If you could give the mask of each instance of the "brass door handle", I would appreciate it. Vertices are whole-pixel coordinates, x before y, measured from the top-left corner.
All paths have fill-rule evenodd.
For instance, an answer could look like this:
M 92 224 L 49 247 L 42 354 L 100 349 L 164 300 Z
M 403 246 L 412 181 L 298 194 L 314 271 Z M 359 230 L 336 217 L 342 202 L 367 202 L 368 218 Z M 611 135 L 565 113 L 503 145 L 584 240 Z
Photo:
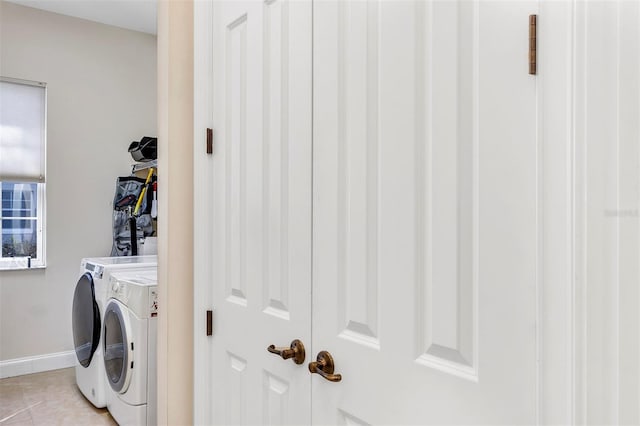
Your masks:
M 275 347 L 275 345 L 271 345 L 267 348 L 268 352 L 278 355 L 285 359 L 293 358 L 294 363 L 298 364 L 302 364 L 305 359 L 305 349 L 303 344 L 300 340 L 296 339 L 291 342 L 290 348 L 282 347 Z
M 340 382 L 342 378 L 340 374 L 334 374 L 334 363 L 332 355 L 327 351 L 321 351 L 317 356 L 317 360 L 308 364 L 309 371 L 312 373 L 318 374 L 327 380 L 333 382 Z

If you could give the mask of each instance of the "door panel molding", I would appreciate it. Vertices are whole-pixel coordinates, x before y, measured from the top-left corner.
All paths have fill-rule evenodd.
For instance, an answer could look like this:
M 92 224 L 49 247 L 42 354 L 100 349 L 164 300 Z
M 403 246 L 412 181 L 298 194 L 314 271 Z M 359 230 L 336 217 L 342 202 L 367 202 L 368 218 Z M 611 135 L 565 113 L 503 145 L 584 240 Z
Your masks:
M 265 259 L 263 265 L 263 275 L 268 278 L 263 289 L 263 308 L 265 313 L 288 320 L 290 316 L 289 288 L 291 284 L 289 266 L 290 257 L 289 252 L 289 209 L 288 190 L 290 185 L 289 178 L 289 155 L 291 140 L 289 133 L 290 122 L 289 61 L 289 2 L 273 0 L 264 4 L 264 56 L 263 71 L 264 75 L 263 142 L 266 148 L 263 152 L 263 182 L 265 194 L 263 201 L 265 212 L 263 227 L 265 231 L 264 246 Z
M 378 50 L 380 1 L 367 2 L 341 2 L 338 6 L 338 29 L 337 118 L 339 149 L 337 153 L 338 197 L 338 238 L 336 250 L 338 262 L 338 286 L 342 293 L 338 300 L 338 324 L 340 336 L 344 339 L 376 349 L 380 348 L 378 329 L 379 307 L 378 233 L 380 224 L 378 220 L 379 186 L 379 83 Z M 361 48 L 362 44 L 367 46 L 366 51 Z
M 417 363 L 477 381 L 477 299 L 478 273 L 477 269 L 478 249 L 478 145 L 479 141 L 478 124 L 479 64 L 477 39 L 479 28 L 478 2 L 416 2 L 416 144 L 416 204 L 417 255 L 416 273 Z M 433 40 L 448 40 L 458 49 L 452 49 L 437 44 Z M 437 105 L 428 99 L 430 95 L 439 100 Z

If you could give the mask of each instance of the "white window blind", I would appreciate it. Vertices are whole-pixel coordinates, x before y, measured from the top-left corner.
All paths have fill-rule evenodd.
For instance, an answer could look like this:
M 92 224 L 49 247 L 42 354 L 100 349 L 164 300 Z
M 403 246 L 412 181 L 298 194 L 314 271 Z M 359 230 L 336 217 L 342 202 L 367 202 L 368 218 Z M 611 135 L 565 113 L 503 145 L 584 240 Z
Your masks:
M 46 93 L 44 83 L 29 82 L 5 78 L 0 78 L 0 181 L 23 182 L 45 182 L 45 165 Z

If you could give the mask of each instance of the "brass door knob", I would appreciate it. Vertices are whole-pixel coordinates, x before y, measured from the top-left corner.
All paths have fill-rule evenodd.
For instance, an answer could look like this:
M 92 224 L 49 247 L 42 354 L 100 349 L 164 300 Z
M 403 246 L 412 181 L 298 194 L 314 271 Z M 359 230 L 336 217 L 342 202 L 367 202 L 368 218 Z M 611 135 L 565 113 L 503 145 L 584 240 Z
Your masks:
M 285 360 L 291 358 L 293 359 L 294 363 L 298 364 L 302 364 L 305 359 L 305 349 L 303 344 L 300 340 L 296 339 L 291 342 L 291 343 L 289 348 L 283 347 L 275 347 L 275 345 L 270 345 L 267 349 L 269 352 L 280 356 Z
M 308 364 L 309 372 L 320 375 L 327 380 L 333 382 L 340 382 L 342 378 L 340 374 L 334 374 L 334 363 L 332 355 L 327 351 L 321 351 L 317 356 L 317 360 Z

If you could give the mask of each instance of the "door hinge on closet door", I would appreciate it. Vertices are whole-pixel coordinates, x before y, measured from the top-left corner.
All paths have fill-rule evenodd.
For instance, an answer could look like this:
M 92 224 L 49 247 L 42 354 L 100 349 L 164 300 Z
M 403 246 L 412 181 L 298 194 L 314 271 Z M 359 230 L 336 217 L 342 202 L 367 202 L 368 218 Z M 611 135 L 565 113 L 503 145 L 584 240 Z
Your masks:
M 537 15 L 534 14 L 529 16 L 529 75 L 537 75 Z
M 212 336 L 213 332 L 213 326 L 212 322 L 213 318 L 213 314 L 212 310 L 207 310 L 206 313 L 206 335 L 208 336 Z
M 213 154 L 213 132 L 212 128 L 207 128 L 206 131 L 206 153 L 209 154 Z

